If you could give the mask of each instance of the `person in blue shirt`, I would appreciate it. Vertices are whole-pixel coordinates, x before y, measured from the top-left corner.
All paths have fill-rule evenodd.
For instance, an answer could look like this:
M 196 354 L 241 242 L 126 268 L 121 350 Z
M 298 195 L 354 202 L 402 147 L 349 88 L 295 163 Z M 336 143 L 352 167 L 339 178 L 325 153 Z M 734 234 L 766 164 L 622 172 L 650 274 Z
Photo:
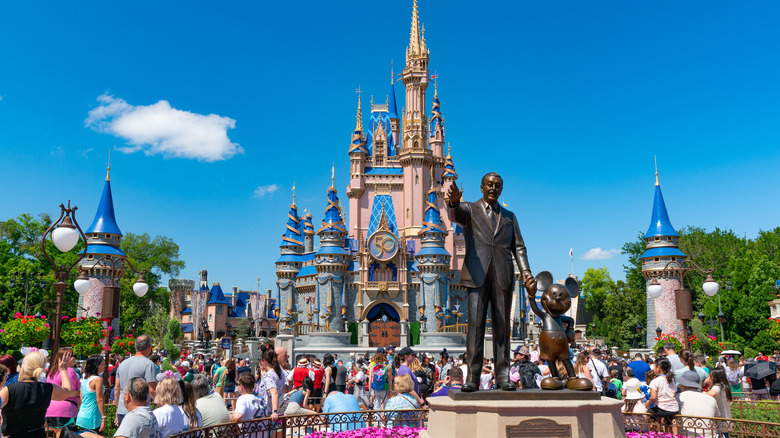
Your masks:
M 322 407 L 322 412 L 332 414 L 350 412 L 360 412 L 360 407 L 357 399 L 354 395 L 338 392 L 332 392 L 325 400 Z M 329 416 L 330 431 L 341 431 L 363 429 L 365 425 L 361 418 L 361 414 L 358 413 L 353 416 L 354 422 L 343 422 L 346 419 L 342 416 L 337 417 L 342 422 L 338 423 L 331 421 L 332 417 L 334 421 L 336 416 Z
M 634 356 L 634 360 L 628 363 L 627 366 L 632 369 L 636 378 L 641 382 L 645 382 L 645 377 L 646 373 L 650 370 L 650 366 L 643 359 L 642 354 L 638 353 Z

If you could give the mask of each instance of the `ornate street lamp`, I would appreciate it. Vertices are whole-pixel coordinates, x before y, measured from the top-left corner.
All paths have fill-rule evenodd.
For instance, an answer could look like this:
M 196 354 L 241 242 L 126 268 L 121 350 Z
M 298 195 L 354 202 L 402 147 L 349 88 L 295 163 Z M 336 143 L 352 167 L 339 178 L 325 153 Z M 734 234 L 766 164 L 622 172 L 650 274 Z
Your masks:
M 44 255 L 56 272 L 54 277 L 58 280 L 54 285 L 56 289 L 56 306 L 52 349 L 50 357 L 55 358 L 59 348 L 59 340 L 62 321 L 62 309 L 64 294 L 71 269 L 76 266 L 86 253 L 88 242 L 75 217 L 76 207 L 71 208 L 68 200 L 68 207 L 60 203 L 61 213 L 59 217 L 47 230 L 41 238 L 41 249 Z M 80 237 L 85 242 L 85 250 L 79 254 L 76 259 L 70 266 L 62 265 L 58 266 L 46 251 L 46 239 L 50 235 L 55 247 L 62 252 L 68 252 L 74 248 Z
M 661 325 L 657 326 L 656 331 L 657 337 L 659 337 L 660 338 L 663 332 L 663 329 Z
M 681 287 L 684 283 L 684 276 L 692 269 L 707 275 L 702 286 L 704 292 L 710 296 L 714 296 L 717 292 L 719 288 L 718 284 L 713 278 L 711 274 L 714 269 L 705 270 L 701 268 L 692 260 L 686 260 L 682 262 L 672 261 L 668 262 L 660 273 L 654 273 L 650 283 L 647 287 L 647 294 L 655 299 L 661 296 L 663 289 L 656 277 L 657 275 L 664 276 L 670 271 L 675 273 L 679 276 Z M 689 338 L 692 332 L 687 322 L 693 318 L 692 307 L 691 293 L 689 289 L 682 288 L 675 290 L 676 318 L 682 321 L 683 325 L 683 345 L 686 350 L 690 348 Z

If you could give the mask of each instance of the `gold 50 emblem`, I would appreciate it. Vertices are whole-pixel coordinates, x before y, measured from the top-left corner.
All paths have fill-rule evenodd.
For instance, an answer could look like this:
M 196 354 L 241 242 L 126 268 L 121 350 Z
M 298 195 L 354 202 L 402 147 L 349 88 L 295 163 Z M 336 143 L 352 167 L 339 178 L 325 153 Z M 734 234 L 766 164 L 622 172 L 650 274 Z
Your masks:
M 387 261 L 393 258 L 397 254 L 399 246 L 398 244 L 398 240 L 394 234 L 388 231 L 376 231 L 369 239 L 368 244 L 368 248 L 369 252 L 373 258 L 379 261 Z

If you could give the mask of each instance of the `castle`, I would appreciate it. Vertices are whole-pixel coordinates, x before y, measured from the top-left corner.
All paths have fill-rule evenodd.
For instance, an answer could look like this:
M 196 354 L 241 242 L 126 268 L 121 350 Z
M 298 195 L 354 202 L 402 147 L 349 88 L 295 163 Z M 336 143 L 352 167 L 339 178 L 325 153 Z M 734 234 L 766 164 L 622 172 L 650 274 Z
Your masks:
M 417 320 L 424 332 L 464 323 L 467 317 L 460 309 L 466 291 L 457 286 L 465 247 L 462 231 L 443 214 L 445 189 L 458 178 L 449 147 L 445 147 L 445 126 L 435 83 L 430 116 L 426 109 L 426 93 L 430 84 L 429 55 L 415 0 L 405 66 L 399 77 L 405 88 L 405 106 L 398 112 L 393 74 L 385 104 L 370 103 L 370 112 L 364 125 L 360 96 L 357 107 L 356 125 L 347 151 L 350 162 L 349 186 L 345 189 L 349 204 L 347 222 L 334 182 L 326 190 L 324 217 L 315 231 L 312 214 L 300 215 L 294 199 L 290 207 L 276 265 L 277 287 L 274 298 L 282 327 L 298 327 L 298 331 L 347 331 L 347 322 L 358 322 L 359 344 L 369 347 L 406 344 L 409 325 Z M 315 248 L 315 236 L 319 237 L 319 247 Z

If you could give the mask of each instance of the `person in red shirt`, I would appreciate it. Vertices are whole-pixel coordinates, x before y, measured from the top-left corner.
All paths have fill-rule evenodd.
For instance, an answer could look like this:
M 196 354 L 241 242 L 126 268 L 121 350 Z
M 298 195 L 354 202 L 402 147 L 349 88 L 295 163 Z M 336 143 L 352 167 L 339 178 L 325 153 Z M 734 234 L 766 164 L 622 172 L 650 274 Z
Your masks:
M 313 368 L 314 378 L 313 380 L 314 384 L 314 393 L 313 402 L 315 405 L 315 409 L 317 412 L 321 412 L 321 408 L 323 391 L 322 384 L 323 386 L 324 370 L 322 364 L 320 360 L 315 358 L 313 362 Z
M 298 360 L 297 365 L 294 369 L 292 378 L 293 382 L 293 389 L 297 389 L 303 384 L 303 380 L 307 377 L 314 379 L 314 375 L 313 371 L 309 369 L 309 363 L 308 358 L 304 357 Z

